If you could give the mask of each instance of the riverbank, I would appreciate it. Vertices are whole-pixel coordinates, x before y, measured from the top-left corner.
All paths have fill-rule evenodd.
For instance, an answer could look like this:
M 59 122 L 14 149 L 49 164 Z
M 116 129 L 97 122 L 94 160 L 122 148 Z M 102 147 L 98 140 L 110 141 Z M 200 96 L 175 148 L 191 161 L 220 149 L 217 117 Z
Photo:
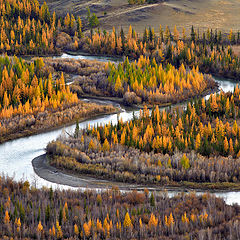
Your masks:
M 130 56 L 120 55 L 101 54 L 97 53 L 90 53 L 81 49 L 83 50 L 75 51 L 63 51 L 61 56 L 59 53 L 58 58 L 71 58 L 71 57 L 77 60 L 79 55 L 84 57 L 89 60 L 93 60 L 92 58 L 101 62 L 113 62 L 117 63 L 124 60 L 127 56 L 131 62 L 132 60 L 132 62 L 136 60 L 137 59 Z M 221 72 L 214 71 L 210 69 L 207 72 L 206 69 L 200 68 L 200 72 L 207 74 L 211 74 L 214 77 L 231 79 L 233 81 L 239 82 L 240 79 L 238 75 L 233 75 L 229 74 L 229 72 Z M 51 57 L 51 55 L 48 56 Z
M 185 182 L 187 181 L 179 182 L 172 182 L 168 184 L 161 185 L 143 184 L 138 184 L 113 181 L 106 179 L 102 178 L 98 178 L 94 175 L 79 174 L 75 174 L 70 171 L 60 169 L 50 165 L 49 160 L 46 154 L 33 158 L 32 162 L 33 168 L 36 174 L 40 177 L 50 182 L 73 187 L 79 188 L 89 188 L 106 189 L 114 187 L 118 187 L 119 189 L 124 191 L 135 190 L 143 190 L 146 188 L 156 191 L 164 191 L 162 190 L 176 191 L 176 190 L 184 192 L 189 191 L 198 191 L 221 192 L 240 191 L 240 183 L 229 183 L 225 182 L 213 183 L 205 183 Z
M 143 104 L 134 104 L 128 105 L 124 102 L 123 98 L 115 97 L 96 96 L 95 96 L 87 94 L 81 94 L 83 95 L 78 95 L 79 98 L 88 99 L 93 99 L 103 101 L 108 101 L 115 102 L 119 104 L 124 106 L 125 108 L 136 109 L 144 109 L 145 105 L 146 106 L 149 108 L 153 108 L 155 105 L 145 103 Z M 157 104 L 160 108 L 172 106 L 170 105 L 175 105 L 176 104 L 168 103 L 163 103 L 161 104 Z M 213 91 L 208 91 L 204 96 L 211 94 L 209 92 L 213 93 L 211 92 Z M 216 92 L 217 91 L 220 89 L 216 88 Z
M 80 49 L 82 50 L 74 51 L 64 51 L 63 54 L 65 54 L 70 55 L 74 57 L 79 57 L 77 56 L 81 55 L 85 57 L 92 57 L 97 58 L 97 60 L 106 62 L 110 61 L 114 62 L 123 61 L 126 56 L 120 55 L 101 54 L 95 53 L 91 53 L 87 51 L 84 51 L 84 49 Z M 133 60 L 135 59 L 130 59 Z
M 111 188 L 115 186 L 119 187 L 119 189 L 123 190 L 127 190 L 136 189 L 135 185 L 131 184 L 127 184 L 118 182 L 111 182 L 106 180 L 93 178 L 95 177 L 94 176 L 90 176 L 82 175 L 81 177 L 73 174 L 68 173 L 70 172 L 60 170 L 50 165 L 48 161 L 46 153 L 33 159 L 32 161 L 32 165 L 35 172 L 38 176 L 48 181 L 59 184 L 79 188 L 91 188 L 104 189 Z
M 192 98 L 185 99 L 184 101 L 168 102 L 164 103 L 152 104 L 148 103 L 134 104 L 127 104 L 125 103 L 123 98 L 107 96 L 99 96 L 88 94 L 80 94 L 80 93 L 76 91 L 75 93 L 77 93 L 78 97 L 82 99 L 92 99 L 104 101 L 110 101 L 115 102 L 119 104 L 124 106 L 126 108 L 131 108 L 144 109 L 145 105 L 148 108 L 152 108 L 157 105 L 161 108 L 173 106 L 177 106 L 176 105 L 185 103 L 190 101 Z M 216 81 L 215 83 L 216 83 L 214 87 L 213 88 L 209 88 L 207 89 L 198 96 L 198 98 L 202 98 L 207 96 L 211 94 L 218 93 L 220 90 L 219 85 Z M 74 84 L 74 80 L 69 86 L 71 87 L 71 84 Z M 74 92 L 74 91 L 72 88 L 71 90 Z
M 98 96 L 94 96 L 89 94 L 79 94 L 77 93 L 79 98 L 86 99 L 84 98 L 91 99 L 92 99 L 104 101 L 110 101 L 115 102 L 126 107 L 141 109 L 143 109 L 146 105 L 148 109 L 149 108 L 152 108 L 157 105 L 161 108 L 165 107 L 174 106 L 178 104 L 181 104 L 189 101 L 193 98 L 189 98 L 183 101 L 180 101 L 172 103 L 170 102 L 158 104 L 151 104 L 147 103 L 141 104 L 136 104 L 128 105 L 125 103 L 123 98 L 115 97 Z M 208 96 L 208 95 L 216 93 L 220 91 L 219 85 L 216 81 L 216 85 L 212 88 L 207 89 L 201 94 L 197 97 L 202 98 Z M 71 84 L 70 85 L 71 87 Z
M 24 137 L 35 135 L 53 130 L 56 130 L 64 126 L 69 126 L 73 124 L 77 121 L 82 122 L 89 119 L 93 119 L 97 117 L 106 115 L 111 114 L 119 113 L 121 110 L 117 107 L 111 106 L 113 105 L 108 105 L 102 102 L 98 103 L 99 104 L 93 103 L 85 103 L 81 101 L 80 103 L 69 108 L 67 108 L 62 111 L 49 114 L 45 112 L 44 113 L 40 113 L 36 116 L 31 115 L 30 118 L 35 120 L 29 121 L 29 116 L 26 116 L 29 122 L 30 123 L 26 122 L 26 128 L 22 129 L 21 130 L 21 126 L 17 125 L 19 129 L 18 131 L 14 131 L 17 129 L 11 129 L 11 132 L 7 131 L 0 136 L 0 144 L 5 142 Z M 81 110 L 84 110 L 88 112 L 81 112 Z M 3 127 L 1 125 L 0 129 Z M 89 107 L 87 110 L 84 108 L 88 108 Z

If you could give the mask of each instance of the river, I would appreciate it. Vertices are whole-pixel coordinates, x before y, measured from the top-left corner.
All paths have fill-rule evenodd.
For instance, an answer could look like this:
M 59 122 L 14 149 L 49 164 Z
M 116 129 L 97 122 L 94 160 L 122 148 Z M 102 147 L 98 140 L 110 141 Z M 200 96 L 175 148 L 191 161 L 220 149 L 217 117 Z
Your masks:
M 59 129 L 35 135 L 28 137 L 24 137 L 4 143 L 0 145 L 0 174 L 12 177 L 17 181 L 20 180 L 27 180 L 38 188 L 43 187 L 50 187 L 64 189 L 76 189 L 71 187 L 63 185 L 52 183 L 41 178 L 36 175 L 33 169 L 31 161 L 36 157 L 45 153 L 45 149 L 48 143 L 49 142 L 56 139 L 64 130 L 68 132 L 73 132 L 75 128 L 75 125 L 65 127 Z M 85 128 L 89 123 L 92 127 L 98 123 L 105 124 L 111 122 L 114 124 L 117 123 L 118 117 L 123 119 L 124 122 L 131 119 L 133 115 L 133 111 L 128 111 L 123 111 L 119 114 L 115 114 L 99 117 L 95 119 L 85 121 L 79 124 L 80 128 Z M 240 204 L 240 192 L 216 192 L 215 195 L 219 196 L 224 198 L 228 204 L 236 203 Z M 224 91 L 233 91 L 236 82 L 231 81 L 224 79 L 214 78 L 219 84 L 220 88 Z M 86 56 L 81 55 L 77 56 L 74 56 L 74 58 L 79 59 L 91 59 L 105 61 L 116 61 L 116 59 L 91 56 Z M 169 191 L 169 196 L 172 196 L 180 191 Z M 63 53 L 62 57 L 66 58 L 73 57 Z M 138 115 L 139 111 L 135 111 L 135 115 Z

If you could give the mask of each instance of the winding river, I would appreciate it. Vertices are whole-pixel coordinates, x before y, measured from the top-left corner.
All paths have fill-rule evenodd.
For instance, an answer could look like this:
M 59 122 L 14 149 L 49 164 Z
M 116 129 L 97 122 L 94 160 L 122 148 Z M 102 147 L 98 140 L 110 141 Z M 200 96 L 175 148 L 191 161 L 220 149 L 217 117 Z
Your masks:
M 7 142 L 0 145 L 0 174 L 9 176 L 14 178 L 14 180 L 27 180 L 38 188 L 43 187 L 50 187 L 64 189 L 77 189 L 68 186 L 52 183 L 41 178 L 36 175 L 33 169 L 31 161 L 36 157 L 45 153 L 45 148 L 48 142 L 54 140 L 65 130 L 68 132 L 73 132 L 75 128 L 75 125 L 73 125 L 65 128 L 63 127 L 59 129 L 35 135 L 29 137 L 25 137 Z M 99 117 L 95 119 L 85 121 L 79 124 L 80 128 L 84 128 L 89 124 L 92 126 L 98 123 L 104 124 L 110 121 L 114 124 L 117 122 L 118 117 L 123 119 L 124 122 L 132 118 L 133 114 L 132 110 L 127 111 L 123 110 L 119 115 L 115 114 Z M 240 192 L 216 192 L 215 195 L 219 196 L 224 198 L 228 204 L 236 203 L 240 204 Z M 67 54 L 64 54 L 60 57 L 64 58 L 68 58 L 72 57 L 78 59 L 85 59 L 105 61 L 120 61 L 118 59 L 90 56 L 79 55 L 75 56 L 71 56 Z M 236 82 L 231 81 L 224 79 L 214 78 L 219 84 L 220 88 L 224 91 L 233 91 Z M 176 194 L 181 191 L 169 191 L 169 196 Z M 138 116 L 138 110 L 134 113 Z

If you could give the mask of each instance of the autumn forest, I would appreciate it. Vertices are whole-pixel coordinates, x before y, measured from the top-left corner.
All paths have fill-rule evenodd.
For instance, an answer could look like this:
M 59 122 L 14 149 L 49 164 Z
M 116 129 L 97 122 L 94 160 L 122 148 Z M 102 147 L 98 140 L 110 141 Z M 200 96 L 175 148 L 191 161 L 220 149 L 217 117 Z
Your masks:
M 229 30 L 176 26 L 171 30 L 165 23 L 157 29 L 146 25 L 140 33 L 130 24 L 128 30 L 112 25 L 109 32 L 102 28 L 104 17 L 95 12 L 92 1 L 85 2 L 86 9 L 75 14 L 67 10 L 60 14 L 55 12 L 50 1 L 44 2 L 36 0 L 0 0 L 0 150 L 0 167 L 7 165 L 12 158 L 5 159 L 17 142 L 21 150 L 15 156 L 17 174 L 12 176 L 0 169 L 0 239 L 202 239 L 240 239 L 240 205 L 230 203 L 212 193 L 240 191 L 240 83 L 240 32 L 234 28 Z M 145 8 L 163 1 L 126 1 L 126 6 L 130 6 L 132 10 Z M 103 182 L 102 186 L 87 188 L 92 179 Z M 71 182 L 76 178 L 84 184 L 73 190 Z M 232 91 L 225 91 L 224 81 L 234 84 Z M 27 176 L 20 179 L 18 173 L 22 166 Z M 189 193 L 168 194 L 168 190 L 185 191 Z M 39 146 L 34 147 L 34 135 L 39 138 Z M 28 141 L 32 151 L 30 155 L 24 143 Z M 32 173 L 35 183 L 29 177 L 28 172 Z M 33 163 L 38 156 L 38 165 Z M 199 195 L 194 190 L 204 192 Z M 108 12 L 102 14 L 108 17 Z

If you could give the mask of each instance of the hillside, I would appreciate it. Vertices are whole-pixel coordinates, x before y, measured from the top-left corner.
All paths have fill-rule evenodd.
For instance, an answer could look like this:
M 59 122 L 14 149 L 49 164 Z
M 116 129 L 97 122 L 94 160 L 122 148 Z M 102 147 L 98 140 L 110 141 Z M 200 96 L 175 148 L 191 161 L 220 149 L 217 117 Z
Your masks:
M 188 29 L 193 25 L 201 29 L 213 28 L 213 29 L 217 28 L 227 32 L 230 28 L 235 29 L 239 29 L 240 25 L 238 19 L 240 8 L 240 2 L 236 0 L 229 1 L 225 0 L 196 0 L 192 1 L 182 0 L 159 1 L 155 4 L 133 5 L 129 5 L 127 0 L 95 0 L 89 1 L 83 0 L 77 1 L 55 0 L 47 0 L 50 10 L 55 10 L 57 14 L 64 15 L 66 11 L 72 12 L 73 14 L 80 15 L 86 15 L 86 7 L 88 7 L 100 18 L 101 27 L 110 30 L 113 26 L 118 27 L 122 26 L 124 29 L 128 29 L 129 23 L 139 32 L 143 32 L 144 28 L 150 25 L 156 29 L 159 29 L 160 24 L 165 27 L 167 25 L 173 29 L 176 22 L 179 28 L 183 26 Z M 40 1 L 42 4 L 43 0 Z

